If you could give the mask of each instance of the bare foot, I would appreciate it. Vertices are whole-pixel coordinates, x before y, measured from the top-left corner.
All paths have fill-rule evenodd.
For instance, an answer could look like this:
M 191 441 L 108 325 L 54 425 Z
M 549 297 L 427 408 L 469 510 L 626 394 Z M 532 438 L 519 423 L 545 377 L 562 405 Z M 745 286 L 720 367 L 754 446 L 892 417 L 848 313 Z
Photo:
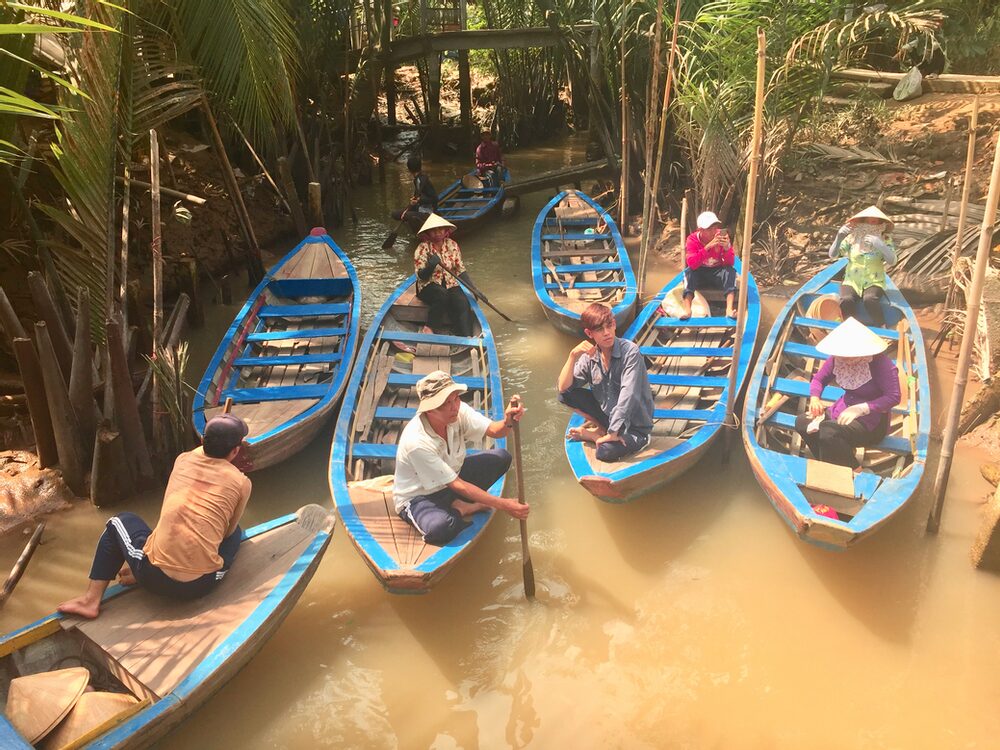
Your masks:
M 477 512 L 481 511 L 488 510 L 488 506 L 477 502 L 469 502 L 457 499 L 452 503 L 452 507 L 460 513 L 463 518 L 467 517 Z
M 62 603 L 58 605 L 57 610 L 65 614 L 72 614 L 87 619 L 94 619 L 98 616 L 100 609 L 100 605 L 99 601 L 94 601 L 86 596 L 81 596 Z
M 435 332 L 428 326 L 426 325 L 421 328 L 420 332 L 424 334 L 432 334 Z
M 598 426 L 590 426 L 589 424 L 582 427 L 575 428 L 571 428 L 568 433 L 571 440 L 587 442 L 596 442 L 597 439 L 604 436 L 607 432 Z
M 127 564 L 124 564 L 118 573 L 117 578 L 119 584 L 125 586 L 131 586 L 136 584 L 137 582 L 130 568 Z

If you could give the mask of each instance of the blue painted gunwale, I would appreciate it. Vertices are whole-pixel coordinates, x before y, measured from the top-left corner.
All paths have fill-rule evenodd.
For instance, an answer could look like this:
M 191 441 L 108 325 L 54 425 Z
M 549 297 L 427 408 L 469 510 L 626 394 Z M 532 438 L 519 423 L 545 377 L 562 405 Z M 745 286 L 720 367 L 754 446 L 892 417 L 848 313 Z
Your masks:
M 775 508 L 793 531 L 801 538 L 825 549 L 841 550 L 871 533 L 902 508 L 915 493 L 923 477 L 929 441 L 931 403 L 926 352 L 920 327 L 912 309 L 898 288 L 888 279 L 882 309 L 905 318 L 909 325 L 907 333 L 914 349 L 913 371 L 916 382 L 918 432 L 913 464 L 905 475 L 897 478 L 885 477 L 866 471 L 855 477 L 855 489 L 860 496 L 869 498 L 859 513 L 848 522 L 838 521 L 821 516 L 812 509 L 800 486 L 805 480 L 805 459 L 781 453 L 761 446 L 756 438 L 756 423 L 761 406 L 759 402 L 766 384 L 764 368 L 783 330 L 797 314 L 797 303 L 829 293 L 835 286 L 830 283 L 842 272 L 848 260 L 840 259 L 806 282 L 788 301 L 774 322 L 751 378 L 744 412 L 743 439 L 755 475 Z
M 199 385 L 193 401 L 193 424 L 199 436 L 203 435 L 206 421 L 204 410 L 218 404 L 206 404 L 205 397 L 213 377 L 222 365 L 228 345 L 242 330 L 243 322 L 255 307 L 277 271 L 309 244 L 323 242 L 335 253 L 344 265 L 353 288 L 352 298 L 350 303 L 349 324 L 341 350 L 341 361 L 330 384 L 328 393 L 310 408 L 266 433 L 249 437 L 246 441 L 252 446 L 262 443 L 296 427 L 327 408 L 339 398 L 353 364 L 359 338 L 361 299 L 361 286 L 355 269 L 347 255 L 327 234 L 306 237 L 268 271 L 237 314 L 212 358 Z M 244 352 L 236 351 L 232 354 L 234 359 L 241 357 Z
M 331 449 L 329 476 L 332 497 L 343 527 L 376 577 L 389 593 L 424 594 L 428 589 L 398 589 L 390 586 L 387 577 L 396 571 L 406 570 L 430 576 L 465 553 L 480 536 L 495 514 L 494 510 L 473 514 L 471 524 L 453 540 L 414 569 L 401 568 L 391 554 L 378 543 L 358 516 L 349 495 L 345 465 L 348 443 L 352 441 L 352 425 L 358 397 L 363 387 L 367 361 L 375 351 L 378 342 L 395 338 L 391 330 L 383 340 L 381 333 L 383 323 L 396 300 L 417 281 L 415 274 L 403 281 L 390 295 L 376 314 L 362 342 L 358 363 L 347 386 L 335 429 Z M 505 404 L 503 399 L 498 357 L 494 337 L 488 321 L 476 299 L 462 288 L 481 327 L 484 348 L 490 365 L 489 380 L 491 395 L 489 416 L 495 421 L 502 418 Z M 496 495 L 502 491 L 504 476 L 487 490 Z M 506 448 L 506 438 L 494 440 L 495 448 Z
M 649 483 L 637 490 L 620 497 L 597 496 L 603 500 L 616 503 L 627 502 L 666 483 L 690 467 L 710 445 L 720 432 L 725 418 L 726 400 L 729 396 L 727 383 L 717 404 L 710 411 L 712 417 L 680 444 L 628 467 L 612 472 L 595 471 L 583 449 L 583 443 L 564 439 L 566 454 L 575 477 L 579 482 L 588 477 L 599 477 L 610 481 L 611 485 L 634 479 L 641 483 L 642 475 L 650 474 Z M 759 291 L 754 278 L 750 274 L 747 298 L 747 316 L 736 379 L 736 399 L 746 383 L 750 364 L 753 360 L 755 346 L 760 324 L 761 307 Z M 659 312 L 661 303 L 672 290 L 684 283 L 684 274 L 682 270 L 661 289 L 659 293 L 642 309 L 637 317 L 621 337 L 631 340 L 655 317 L 681 324 L 678 319 L 668 317 Z M 570 419 L 567 429 L 584 425 L 584 419 L 575 413 Z M 675 462 L 679 467 L 676 473 L 671 473 L 668 467 Z M 736 272 L 740 273 L 741 265 L 739 258 L 735 260 Z M 735 327 L 736 320 L 724 319 Z M 714 347 L 708 347 L 708 351 L 714 351 Z M 711 380 L 706 376 L 699 379 Z
M 546 221 L 556 206 L 571 191 L 565 190 L 553 197 L 540 211 L 533 227 L 531 247 L 531 269 L 533 286 L 536 296 L 545 309 L 546 315 L 552 323 L 562 330 L 576 334 L 580 332 L 580 314 L 558 304 L 553 299 L 552 292 L 545 280 L 546 269 L 543 264 L 542 253 L 542 239 Z M 622 275 L 611 280 L 624 285 L 625 291 L 621 301 L 611 309 L 620 328 L 629 323 L 637 302 L 637 285 L 626 247 L 617 225 L 610 213 L 582 191 L 573 191 L 595 210 L 598 218 L 605 221 L 618 254 L 617 265 Z
M 465 189 L 460 178 L 447 187 L 439 194 L 437 213 L 455 224 L 458 230 L 463 230 L 467 231 L 475 227 L 501 206 L 505 196 L 505 189 L 502 182 L 497 188 L 484 188 L 483 196 L 489 198 L 475 207 L 461 207 L 461 214 L 449 214 L 448 208 L 457 209 L 456 203 L 460 203 L 471 199 L 471 193 L 463 197 L 459 193 Z M 467 175 L 479 176 L 474 168 Z M 505 171 L 505 180 L 509 181 L 509 173 Z
M 142 746 L 160 736 L 173 725 L 170 714 L 181 708 L 191 711 L 222 685 L 212 683 L 218 672 L 235 659 L 246 662 L 256 650 L 243 654 L 240 650 L 256 632 L 266 625 L 277 626 L 287 613 L 280 608 L 297 587 L 301 589 L 309 582 L 332 537 L 331 532 L 319 531 L 281 579 L 239 626 L 202 661 L 173 691 L 84 746 L 89 750 L 108 750 L 129 746 L 134 736 L 143 732 Z M 0 714 L 0 747 L 13 750 L 29 750 L 33 747 L 26 742 L 4 715 Z M 270 520 L 244 531 L 243 540 L 250 539 L 297 520 L 294 513 Z M 0 645 L 23 633 L 34 629 L 50 621 L 65 619 L 63 614 L 56 612 L 0 637 Z M 135 588 L 115 585 L 104 594 L 103 602 L 128 593 Z M 170 724 L 161 730 L 155 726 L 163 719 Z

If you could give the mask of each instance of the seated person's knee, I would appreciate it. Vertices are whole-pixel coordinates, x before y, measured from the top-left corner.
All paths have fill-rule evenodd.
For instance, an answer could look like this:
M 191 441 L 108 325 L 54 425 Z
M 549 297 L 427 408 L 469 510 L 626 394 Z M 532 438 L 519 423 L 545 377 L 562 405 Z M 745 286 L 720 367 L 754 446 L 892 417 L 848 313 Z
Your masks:
M 429 529 L 424 536 L 424 541 L 428 544 L 436 546 L 443 546 L 455 538 L 468 524 L 456 514 L 452 515 L 450 513 L 447 519 L 435 524 L 433 528 Z

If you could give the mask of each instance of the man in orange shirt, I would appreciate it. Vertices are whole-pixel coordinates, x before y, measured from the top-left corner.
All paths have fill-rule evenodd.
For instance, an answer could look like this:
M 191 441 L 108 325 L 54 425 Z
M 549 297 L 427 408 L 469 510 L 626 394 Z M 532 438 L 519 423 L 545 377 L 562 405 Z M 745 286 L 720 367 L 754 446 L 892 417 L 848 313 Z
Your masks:
M 203 446 L 178 456 L 168 482 L 158 524 L 154 531 L 136 514 L 122 513 L 110 518 L 96 549 L 87 590 L 83 595 L 60 604 L 58 611 L 91 619 L 98 617 L 102 595 L 120 570 L 123 584 L 133 582 L 157 594 L 180 599 L 193 599 L 209 593 L 222 579 L 232 564 L 242 538 L 239 523 L 251 492 L 251 481 L 232 464 L 249 430 L 246 423 L 234 415 L 224 414 L 212 418 L 206 423 Z

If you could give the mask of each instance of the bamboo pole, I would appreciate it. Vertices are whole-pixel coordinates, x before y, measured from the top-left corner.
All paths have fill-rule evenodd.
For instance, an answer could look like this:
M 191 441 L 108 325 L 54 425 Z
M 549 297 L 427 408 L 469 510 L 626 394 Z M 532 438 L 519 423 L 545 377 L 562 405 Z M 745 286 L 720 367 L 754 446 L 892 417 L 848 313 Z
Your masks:
M 726 406 L 725 425 L 731 425 L 737 395 L 736 391 L 737 375 L 747 314 L 747 304 L 758 171 L 761 159 L 762 130 L 764 102 L 766 47 L 765 31 L 759 27 L 757 33 L 758 40 L 756 86 L 754 117 L 751 146 L 750 168 L 747 180 L 746 202 L 741 241 L 741 271 L 737 313 L 737 320 L 732 359 L 728 377 L 728 396 Z
M 97 408 L 94 398 L 94 391 L 92 347 L 90 332 L 90 291 L 82 285 L 78 290 L 77 321 L 75 335 L 72 368 L 69 384 L 69 397 L 80 433 L 81 457 L 85 464 L 90 458 L 90 450 L 93 443 L 97 417 Z
M 286 201 L 298 235 L 305 236 L 308 230 L 305 217 L 287 158 L 279 156 L 278 161 L 279 176 L 281 180 L 285 191 Z
M 645 140 L 644 157 L 644 190 L 640 250 L 640 267 L 637 276 L 637 288 L 640 307 L 643 303 L 644 280 L 641 266 L 650 238 L 649 228 L 651 204 L 653 161 L 653 134 L 656 122 L 655 117 L 656 102 L 659 98 L 660 53 L 662 30 L 663 0 L 658 0 L 654 29 L 653 66 L 648 91 L 644 135 Z
M 35 347 L 31 340 L 25 336 L 13 339 L 13 348 L 24 385 L 25 393 L 35 438 L 36 452 L 38 456 L 40 468 L 46 468 L 58 464 L 58 452 L 39 362 Z
M 204 205 L 208 202 L 206 198 L 160 185 L 159 194 L 181 199 L 198 206 Z M 147 189 L 152 189 L 152 184 L 143 181 L 132 179 L 131 184 L 137 187 Z M 115 179 L 123 184 L 127 184 L 127 178 L 120 176 Z
M 961 253 L 973 178 L 973 170 L 975 158 L 977 129 L 980 106 L 980 97 L 976 95 L 973 102 L 973 109 L 969 124 L 967 148 L 967 155 L 955 243 L 951 259 L 952 273 L 946 299 L 946 309 L 952 309 L 956 303 L 957 287 L 957 278 L 956 274 L 957 262 Z
M 998 203 L 1000 199 L 1000 134 L 998 134 L 995 149 L 987 200 L 982 223 L 974 270 L 967 298 L 966 312 L 964 316 L 965 326 L 956 369 L 956 374 L 935 478 L 933 505 L 927 521 L 927 532 L 936 533 L 939 527 L 955 447 L 958 437 L 958 423 L 968 380 L 981 303 L 982 292 L 990 253 Z
M 686 235 L 688 223 L 689 203 L 689 199 L 686 191 L 682 199 L 679 230 L 679 247 L 682 263 L 686 263 L 685 259 L 686 245 Z
M 52 342 L 55 355 L 64 379 L 68 379 L 71 373 L 72 351 L 68 336 L 61 317 L 54 303 L 44 279 L 39 273 L 33 271 L 28 273 L 28 283 L 30 292 L 37 311 L 42 321 L 46 323 L 49 336 Z
M 236 122 L 234 120 L 233 125 L 236 131 L 240 136 L 252 157 L 260 168 L 266 179 L 281 202 L 285 205 L 286 209 L 290 209 L 286 200 L 280 189 L 261 158 L 255 150 Z M 203 202 L 205 199 L 198 199 Z
M 944 197 L 944 203 L 939 231 L 943 232 L 948 228 L 949 216 L 954 184 L 953 176 L 949 174 L 946 179 L 946 183 Z
M 130 471 L 138 486 L 145 487 L 151 486 L 153 482 L 153 471 L 147 444 L 144 435 L 123 346 L 121 323 L 117 320 L 110 320 L 107 325 L 107 342 L 110 364 L 108 376 L 111 381 L 114 400 L 114 411 L 118 428 L 122 434 Z
M 59 460 L 59 466 L 67 485 L 76 496 L 84 496 L 85 492 L 83 464 L 79 450 L 81 440 L 73 414 L 65 381 L 62 376 L 49 333 L 45 322 L 37 322 L 35 326 L 39 357 L 46 396 L 50 410 Z
M 152 237 L 151 249 L 152 261 L 153 301 L 151 358 L 156 359 L 161 342 L 163 321 L 163 269 L 162 236 L 160 201 L 160 178 L 158 136 L 154 128 L 149 133 L 150 145 L 151 189 Z M 155 455 L 162 455 L 164 446 L 160 401 L 159 384 L 154 370 L 151 394 L 151 411 L 153 450 Z
M 27 338 L 27 335 L 3 288 L 0 286 L 0 325 L 6 331 L 8 338 L 12 341 L 16 338 Z
M 10 596 L 23 575 L 40 542 L 46 524 L 43 520 L 38 525 L 11 570 L 0 591 L 0 607 L 2 607 Z
M 673 77 L 673 70 L 677 52 L 679 25 L 681 9 L 681 0 L 676 0 L 671 40 L 663 99 L 660 115 L 655 168 L 653 178 L 652 187 L 647 198 L 651 203 L 648 224 L 644 223 L 643 227 L 644 235 L 644 242 L 641 249 L 639 267 L 639 285 L 640 294 L 645 285 L 645 274 L 648 257 L 650 238 L 655 234 L 655 223 L 658 218 L 658 194 L 662 171 L 668 108 L 669 108 Z
M 619 196 L 620 210 L 619 229 L 624 236 L 627 232 L 627 223 L 629 143 L 628 138 L 628 102 L 626 68 L 626 31 L 628 10 L 631 6 L 631 2 L 628 6 L 623 4 L 621 11 L 621 45 L 620 63 L 621 85 L 621 121 L 620 192 Z

